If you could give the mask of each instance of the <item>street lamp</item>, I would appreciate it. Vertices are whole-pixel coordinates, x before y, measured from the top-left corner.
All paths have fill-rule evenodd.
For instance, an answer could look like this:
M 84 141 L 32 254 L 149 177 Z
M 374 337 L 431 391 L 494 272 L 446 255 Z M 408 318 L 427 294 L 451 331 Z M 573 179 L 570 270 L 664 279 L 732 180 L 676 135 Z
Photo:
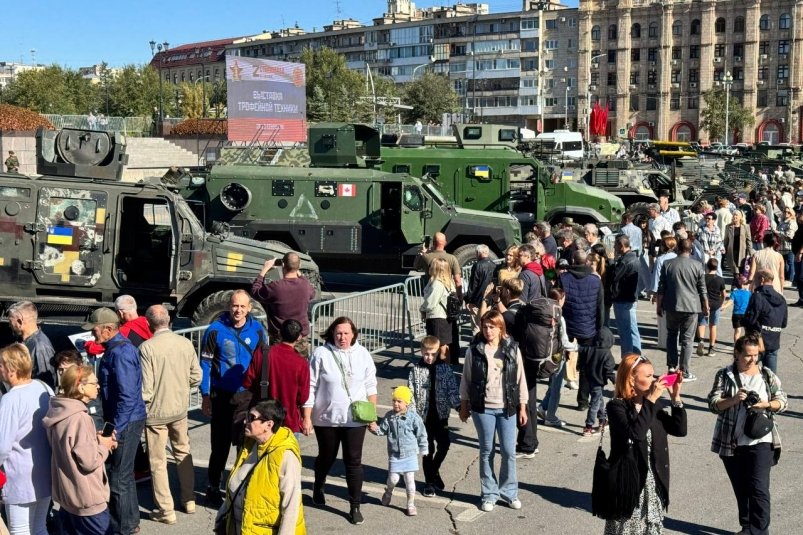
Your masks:
M 169 43 L 166 41 L 162 43 L 156 43 L 153 39 L 149 43 L 153 57 L 157 50 L 160 55 L 159 70 L 159 120 L 158 131 L 161 135 L 164 116 L 163 109 L 163 92 L 162 88 L 163 78 L 163 74 L 162 72 L 164 57 L 161 52 L 167 53 L 169 49 Z
M 589 67 L 589 83 L 587 86 L 588 89 L 586 95 L 586 141 L 589 142 L 591 141 L 590 127 L 590 122 L 591 106 L 590 102 L 591 96 L 591 85 L 590 81 L 591 75 L 591 71 L 593 64 L 594 60 L 607 56 L 607 54 L 599 54 L 591 57 Z
M 729 145 L 728 139 L 729 135 L 729 95 L 731 86 L 733 83 L 733 77 L 730 71 L 727 71 L 722 82 L 722 83 L 725 88 L 726 97 L 725 118 L 725 126 L 724 145 L 727 146 Z
M 177 117 L 181 117 L 181 106 L 182 100 L 181 93 L 179 89 L 175 89 L 174 96 L 175 94 L 176 111 L 176 115 Z
M 569 92 L 570 90 L 568 74 L 568 66 L 564 66 L 564 75 L 563 82 L 565 85 L 565 101 L 564 105 L 565 119 L 564 125 L 566 130 L 570 130 L 569 123 Z
M 205 80 L 207 76 L 205 72 L 205 68 L 203 58 L 201 55 L 202 50 L 199 48 L 195 48 L 196 57 L 201 57 L 201 62 L 200 60 L 202 74 L 200 78 L 201 80 Z M 206 116 L 206 107 L 205 88 L 205 84 L 202 84 L 202 97 L 203 101 L 202 105 L 203 113 L 203 118 L 207 117 Z M 204 53 L 209 52 L 211 53 L 212 49 L 211 48 L 207 48 L 203 50 Z
M 419 69 L 427 67 L 433 63 L 434 63 L 434 56 L 430 56 L 428 62 L 424 64 L 419 65 L 415 67 L 414 68 L 412 72 L 410 81 L 414 81 L 416 76 L 416 73 Z

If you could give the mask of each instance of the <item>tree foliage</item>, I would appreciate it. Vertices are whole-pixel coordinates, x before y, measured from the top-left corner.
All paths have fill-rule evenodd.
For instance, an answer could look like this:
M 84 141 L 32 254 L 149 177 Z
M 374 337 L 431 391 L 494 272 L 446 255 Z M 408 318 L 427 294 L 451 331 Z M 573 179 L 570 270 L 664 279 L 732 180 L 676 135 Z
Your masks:
M 430 122 L 441 123 L 443 113 L 452 113 L 458 111 L 459 97 L 454 90 L 448 77 L 433 73 L 425 73 L 423 76 L 405 85 L 402 94 L 402 103 L 413 107 L 413 110 L 404 110 L 403 114 L 404 122 L 411 123 L 420 120 L 425 123 Z
M 42 69 L 34 70 L 27 70 L 19 73 L 4 91 L 4 100 L 8 103 L 42 113 L 51 114 L 85 114 L 98 106 L 98 91 L 89 80 L 85 79 L 76 71 L 65 69 L 57 65 L 52 65 Z
M 35 130 L 40 126 L 52 130 L 53 126 L 48 120 L 41 115 L 28 109 L 18 107 L 6 104 L 0 104 L 0 131 L 31 131 Z
M 725 124 L 726 94 L 723 88 L 714 88 L 703 93 L 705 108 L 700 114 L 700 128 L 708 131 L 709 139 L 723 139 L 725 134 Z M 744 132 L 745 128 L 752 126 L 755 122 L 754 112 L 746 108 L 731 94 L 729 101 L 728 112 L 728 128 L 730 137 L 735 131 Z

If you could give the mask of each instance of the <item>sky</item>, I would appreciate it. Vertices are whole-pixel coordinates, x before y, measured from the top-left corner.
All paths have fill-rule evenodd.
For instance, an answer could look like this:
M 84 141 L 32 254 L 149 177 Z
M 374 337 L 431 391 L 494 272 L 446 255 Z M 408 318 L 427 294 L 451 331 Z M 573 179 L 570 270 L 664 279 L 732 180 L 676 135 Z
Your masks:
M 70 68 L 93 65 L 105 61 L 112 67 L 150 62 L 151 53 L 148 41 L 168 42 L 173 46 L 192 42 L 250 35 L 297 24 L 308 32 L 341 18 L 352 18 L 367 24 L 387 10 L 387 0 L 310 0 L 253 2 L 198 0 L 124 0 L 112 1 L 86 0 L 79 2 L 56 0 L 31 0 L 27 2 L 7 0 L 3 2 L 3 28 L 0 34 L 0 61 L 61 65 Z M 518 11 L 522 6 L 522 0 L 483 0 L 490 5 L 491 13 Z M 458 0 L 427 1 L 415 1 L 417 7 L 455 4 Z M 578 0 L 567 0 L 566 5 L 576 8 Z M 461 0 L 465 3 L 478 0 Z

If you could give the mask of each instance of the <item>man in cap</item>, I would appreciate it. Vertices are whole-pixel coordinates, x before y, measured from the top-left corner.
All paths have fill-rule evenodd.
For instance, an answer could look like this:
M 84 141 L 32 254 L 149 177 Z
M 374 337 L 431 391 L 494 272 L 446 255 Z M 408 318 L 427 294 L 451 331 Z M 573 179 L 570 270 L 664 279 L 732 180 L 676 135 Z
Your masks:
M 134 472 L 135 455 L 145 425 L 146 411 L 142 396 L 142 373 L 138 349 L 119 332 L 119 318 L 116 312 L 108 308 L 98 308 L 91 314 L 88 322 L 83 325 L 84 330 L 91 330 L 96 342 L 104 346 L 104 355 L 100 362 L 97 374 L 105 419 L 113 424 L 118 446 L 109 456 L 108 473 L 111 495 L 109 504 L 114 534 L 132 534 L 139 530 L 139 509 Z
M 20 164 L 18 159 L 16 156 L 14 151 L 10 150 L 8 153 L 9 155 L 5 162 L 6 167 L 8 173 L 19 173 L 19 168 Z

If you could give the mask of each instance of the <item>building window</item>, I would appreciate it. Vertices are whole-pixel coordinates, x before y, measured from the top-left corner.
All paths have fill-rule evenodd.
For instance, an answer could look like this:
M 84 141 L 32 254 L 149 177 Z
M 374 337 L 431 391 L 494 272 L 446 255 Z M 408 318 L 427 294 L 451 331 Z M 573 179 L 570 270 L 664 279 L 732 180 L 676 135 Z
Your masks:
M 779 25 L 778 29 L 782 30 L 786 30 L 790 29 L 791 25 L 791 18 L 789 14 L 785 13 L 780 16 L 779 21 Z
M 719 68 L 714 70 L 713 76 L 713 80 L 719 82 L 723 80 L 725 71 L 721 68 Z
M 635 48 L 631 49 L 631 62 L 639 62 L 640 60 L 640 50 L 642 50 L 638 48 Z
M 577 25 L 577 19 L 575 18 L 569 18 L 567 22 L 567 26 L 570 27 L 576 27 Z
M 769 30 L 770 28 L 770 23 L 769 16 L 765 14 L 760 17 L 759 22 L 759 29 L 762 30 Z
M 608 39 L 611 40 L 616 40 L 618 37 L 618 29 L 617 25 L 614 24 L 609 26 L 608 31 Z
M 609 72 L 607 75 L 607 85 L 610 86 L 616 86 L 617 82 L 617 73 L 615 72 Z
M 687 98 L 687 109 L 698 109 L 699 107 L 699 99 L 697 95 L 689 95 Z
M 591 30 L 591 39 L 594 41 L 599 41 L 601 38 L 601 31 L 599 26 L 593 26 Z
M 760 141 L 764 141 L 772 145 L 780 142 L 779 130 L 778 126 L 774 123 L 769 123 L 764 126 L 762 137 L 764 138 Z
M 630 85 L 636 85 L 636 86 L 640 84 L 640 71 L 632 71 L 630 74 Z
M 699 59 L 700 57 L 700 45 L 690 45 L 689 50 L 689 58 L 692 59 Z
M 557 106 L 557 98 L 553 97 L 545 97 L 544 101 L 546 107 L 552 107 Z
M 533 71 L 538 69 L 537 62 L 537 60 L 533 59 L 525 59 L 524 62 L 523 66 L 523 70 L 528 71 Z
M 671 83 L 680 83 L 681 81 L 681 72 L 678 68 L 678 70 L 673 70 L 671 73 Z
M 554 79 L 550 78 L 545 80 L 546 84 L 546 89 L 553 89 L 554 87 Z
M 550 19 L 545 21 L 545 28 L 548 29 L 557 29 L 557 19 Z
M 609 50 L 607 53 L 607 57 L 608 63 L 616 63 L 617 50 Z
M 691 141 L 691 128 L 687 125 L 681 125 L 676 128 L 675 133 L 675 141 L 687 142 Z
M 776 106 L 781 107 L 788 106 L 788 96 L 786 90 L 779 90 L 776 95 Z
M 770 50 L 770 45 L 769 41 L 760 41 L 759 46 L 759 53 L 764 55 L 768 55 Z
M 573 39 L 568 39 L 567 46 L 568 49 L 572 49 L 573 47 Z
M 768 73 L 769 69 L 765 66 L 762 66 L 758 68 L 757 73 L 757 79 L 760 80 L 768 80 L 769 78 Z
M 682 23 L 680 20 L 676 20 L 673 24 L 672 28 L 672 32 L 673 36 L 681 36 L 682 34 Z
M 675 60 L 680 60 L 682 57 L 682 51 L 681 47 L 673 47 L 672 50 L 672 59 Z
M 734 80 L 744 80 L 744 69 L 741 67 L 734 67 L 733 70 L 732 75 Z
M 520 23 L 520 30 L 538 30 L 538 17 L 534 18 L 522 19 Z
M 648 37 L 651 38 L 657 38 L 658 36 L 658 32 L 659 26 L 657 22 L 652 22 L 649 24 L 648 31 Z
M 701 22 L 699 19 L 695 19 L 691 21 L 690 30 L 690 35 L 700 35 L 701 31 Z
M 647 56 L 648 61 L 653 62 L 657 61 L 658 49 L 656 48 L 649 48 L 648 51 L 648 58 Z
M 648 73 L 647 80 L 648 84 L 653 85 L 657 83 L 657 71 L 653 70 L 649 70 Z
M 631 27 L 631 38 L 637 38 L 635 39 L 641 38 L 641 25 L 637 23 L 634 23 Z
M 630 97 L 630 111 L 639 111 L 639 106 L 640 104 L 639 99 L 639 95 L 635 94 L 631 94 Z
M 545 40 L 544 42 L 544 46 L 545 50 L 553 50 L 559 48 L 558 40 Z
M 726 30 L 726 23 L 724 18 L 721 17 L 715 20 L 715 32 L 718 33 L 724 33 Z
M 714 48 L 714 56 L 718 58 L 724 57 L 726 53 L 726 45 L 724 44 L 716 44 Z
M 789 54 L 790 50 L 790 41 L 788 40 L 779 40 L 778 43 L 778 54 Z
M 549 70 L 554 69 L 555 67 L 555 60 L 549 59 L 544 61 L 544 67 Z
M 590 80 L 590 85 L 594 86 L 598 86 L 599 84 L 599 73 L 594 71 L 591 75 Z
M 733 55 L 737 58 L 742 58 L 744 55 L 744 47 L 743 43 L 735 43 L 733 46 Z
M 760 107 L 767 107 L 768 103 L 768 91 L 764 90 L 763 90 L 757 92 L 757 106 Z
M 777 70 L 777 76 L 778 80 L 787 79 L 788 79 L 789 75 L 789 66 L 787 65 L 778 65 Z
M 616 99 L 608 99 L 607 102 L 608 107 L 609 111 L 616 111 L 617 107 L 616 106 Z
M 649 95 L 647 95 L 646 103 L 646 107 L 644 108 L 648 111 L 653 111 L 657 109 L 658 97 L 657 95 L 653 94 Z
M 691 83 L 695 83 L 699 82 L 699 69 L 689 69 L 688 74 L 688 81 Z
M 744 17 L 739 16 L 734 19 L 734 33 L 744 33 L 745 29 L 745 21 Z
M 670 98 L 670 110 L 679 110 L 680 108 L 680 95 L 678 94 L 672 94 Z

